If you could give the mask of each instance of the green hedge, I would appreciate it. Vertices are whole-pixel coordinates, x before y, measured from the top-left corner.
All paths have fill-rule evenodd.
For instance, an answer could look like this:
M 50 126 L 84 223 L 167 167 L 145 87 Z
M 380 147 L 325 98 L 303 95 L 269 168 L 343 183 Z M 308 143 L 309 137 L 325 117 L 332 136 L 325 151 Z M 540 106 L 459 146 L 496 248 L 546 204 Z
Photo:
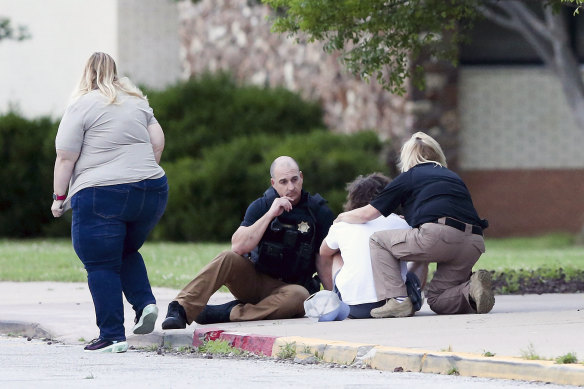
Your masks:
M 157 239 L 201 241 L 226 241 L 239 224 L 247 205 L 269 186 L 269 166 L 277 155 L 290 155 L 298 161 L 304 173 L 306 190 L 319 192 L 328 200 L 334 212 L 339 212 L 345 199 L 345 184 L 359 174 L 386 170 L 378 158 L 382 145 L 374 133 L 368 132 L 349 136 L 329 133 L 323 129 L 322 112 L 317 103 L 304 101 L 296 94 L 280 88 L 270 89 L 236 84 L 228 75 L 220 74 L 215 76 L 208 75 L 176 85 L 162 92 L 146 91 L 157 118 L 165 131 L 166 145 L 161 162 L 169 177 L 170 193 L 168 209 L 153 235 Z M 54 219 L 50 211 L 55 150 L 54 143 L 58 122 L 47 118 L 28 120 L 13 113 L 0 116 L 0 151 L 4 165 L 0 175 L 4 187 L 0 194 L 0 237 L 69 236 L 71 212 L 59 219 Z
M 329 205 L 335 214 L 340 212 L 346 196 L 345 185 L 359 174 L 365 174 L 375 171 L 383 171 L 384 167 L 378 157 L 382 145 L 374 133 L 364 132 L 349 136 L 320 131 L 316 131 L 305 135 L 292 135 L 282 139 L 276 136 L 262 134 L 249 137 L 235 138 L 230 142 L 205 150 L 201 159 L 186 158 L 163 165 L 169 179 L 170 191 L 167 212 L 157 227 L 155 233 L 156 238 L 165 240 L 222 241 L 228 240 L 239 225 L 250 202 L 261 196 L 270 185 L 269 166 L 278 155 L 291 155 L 298 161 L 304 176 L 304 188 L 312 193 L 319 193 L 329 201 Z
M 237 85 L 228 74 L 211 75 L 207 74 L 169 88 L 162 92 L 146 91 L 157 120 L 162 124 L 167 140 L 164 155 L 165 161 L 172 161 L 185 157 L 200 157 L 204 148 L 227 142 L 236 137 L 263 133 L 283 135 L 297 133 L 306 133 L 315 128 L 323 128 L 322 111 L 317 103 L 303 101 L 298 95 L 282 88 L 270 89 L 247 85 Z
M 55 222 L 50 211 L 54 162 L 55 158 L 54 139 L 57 127 L 57 123 L 48 118 L 41 118 L 34 120 L 27 120 L 13 113 L 0 116 L 0 160 L 4 161 L 0 172 L 0 181 L 3 187 L 0 193 L 0 236 L 7 237 L 32 237 L 42 235 L 61 235 L 68 230 L 67 221 Z

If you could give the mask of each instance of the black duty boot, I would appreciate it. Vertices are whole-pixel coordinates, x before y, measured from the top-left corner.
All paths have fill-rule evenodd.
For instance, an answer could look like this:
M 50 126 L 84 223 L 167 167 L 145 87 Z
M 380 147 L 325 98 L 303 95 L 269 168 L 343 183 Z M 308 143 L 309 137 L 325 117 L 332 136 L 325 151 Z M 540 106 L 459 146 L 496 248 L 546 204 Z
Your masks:
M 166 330 L 171 329 L 182 329 L 186 328 L 186 313 L 183 307 L 176 301 L 172 301 L 169 305 L 166 317 L 162 324 L 162 329 Z
M 199 324 L 207 324 L 229 322 L 230 320 L 230 313 L 233 307 L 241 303 L 239 300 L 235 300 L 219 305 L 206 305 L 203 311 L 195 318 L 195 322 Z
M 408 296 L 410 299 L 414 308 L 414 311 L 419 311 L 423 304 L 423 300 L 421 287 L 421 283 L 419 279 L 414 272 L 408 272 L 406 276 L 406 280 L 405 284 L 406 286 Z

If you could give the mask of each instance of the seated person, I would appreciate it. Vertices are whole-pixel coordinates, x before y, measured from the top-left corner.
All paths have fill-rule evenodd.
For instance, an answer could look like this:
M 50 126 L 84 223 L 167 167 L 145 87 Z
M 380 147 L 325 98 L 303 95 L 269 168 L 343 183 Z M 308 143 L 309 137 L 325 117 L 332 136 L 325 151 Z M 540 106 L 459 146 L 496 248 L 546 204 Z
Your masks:
M 310 294 L 320 290 L 320 283 L 312 275 L 320 268 L 318 249 L 335 217 L 320 194 L 311 195 L 303 190 L 303 175 L 294 159 L 287 156 L 280 156 L 270 166 L 271 186 L 264 194 L 249 205 L 241 224 L 232 237 L 232 249 L 221 253 L 199 272 L 193 280 L 183 288 L 169 305 L 166 318 L 161 325 L 164 330 L 181 329 L 194 322 L 205 324 L 234 321 L 246 321 L 268 319 L 284 319 L 304 316 L 303 302 Z M 222 285 L 226 286 L 237 300 L 220 305 L 206 305 L 210 298 Z
M 332 225 L 320 248 L 320 254 L 322 258 L 327 260 L 332 268 L 331 274 L 334 274 L 334 287 L 342 300 L 350 306 L 349 318 L 371 318 L 370 310 L 385 305 L 385 300 L 378 301 L 374 284 L 369 251 L 369 237 L 377 231 L 395 229 L 407 229 L 411 228 L 404 219 L 394 214 L 386 217 L 381 216 L 365 224 L 352 224 L 341 222 Z M 365 177 L 360 176 L 347 185 L 348 193 L 344 211 L 352 210 L 367 204 L 390 182 L 389 178 L 379 173 L 374 173 Z M 416 310 L 420 309 L 422 303 L 421 292 L 422 286 L 418 277 L 414 272 L 407 273 L 406 262 L 402 260 L 401 277 L 405 281 L 411 300 L 416 302 Z M 427 276 L 427 266 L 414 269 L 425 280 Z

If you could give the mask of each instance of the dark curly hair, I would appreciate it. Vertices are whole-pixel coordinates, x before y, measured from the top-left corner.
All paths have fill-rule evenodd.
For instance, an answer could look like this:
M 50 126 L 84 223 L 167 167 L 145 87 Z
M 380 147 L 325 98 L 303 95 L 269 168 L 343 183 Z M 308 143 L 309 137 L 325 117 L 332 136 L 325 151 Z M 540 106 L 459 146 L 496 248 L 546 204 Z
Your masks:
M 346 202 L 343 206 L 344 211 L 349 211 L 366 205 L 377 196 L 391 180 L 390 178 L 380 173 L 376 172 L 366 176 L 360 175 L 354 180 L 346 185 L 346 189 L 348 193 Z

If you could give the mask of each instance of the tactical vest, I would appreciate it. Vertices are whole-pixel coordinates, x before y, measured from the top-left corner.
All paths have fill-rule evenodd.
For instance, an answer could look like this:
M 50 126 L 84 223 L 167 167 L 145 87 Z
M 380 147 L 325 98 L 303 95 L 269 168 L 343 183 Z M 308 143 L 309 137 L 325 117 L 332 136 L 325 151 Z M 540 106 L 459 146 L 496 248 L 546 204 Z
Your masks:
M 319 194 L 312 196 L 303 191 L 301 202 L 289 212 L 284 212 L 273 220 L 270 224 L 257 247 L 252 253 L 252 259 L 255 263 L 257 270 L 288 283 L 292 283 L 305 286 L 312 283 L 312 275 L 316 271 L 315 260 L 315 255 L 318 249 L 316 239 L 316 219 L 315 215 L 322 204 L 326 202 Z M 267 208 L 269 208 L 278 195 L 274 188 L 269 188 L 264 194 L 263 199 Z

